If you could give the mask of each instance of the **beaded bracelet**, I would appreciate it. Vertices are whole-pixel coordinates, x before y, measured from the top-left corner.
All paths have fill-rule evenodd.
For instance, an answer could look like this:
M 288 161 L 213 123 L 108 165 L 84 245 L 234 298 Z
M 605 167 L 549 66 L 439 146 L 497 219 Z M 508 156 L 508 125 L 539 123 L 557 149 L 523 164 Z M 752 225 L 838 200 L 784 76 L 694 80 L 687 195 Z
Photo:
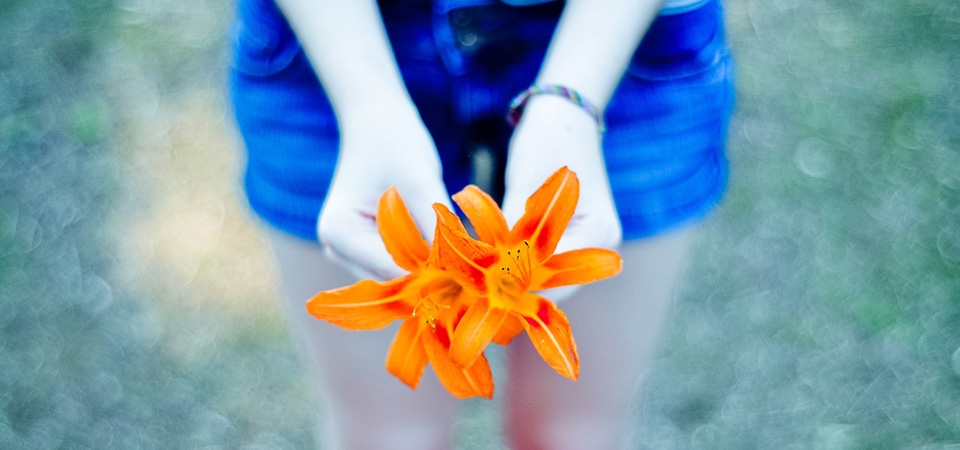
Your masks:
M 572 102 L 592 116 L 597 123 L 599 132 L 605 132 L 605 126 L 603 117 L 601 112 L 584 98 L 575 90 L 559 85 L 540 85 L 534 84 L 514 98 L 510 103 L 507 115 L 507 120 L 511 126 L 516 126 L 519 122 L 526 105 L 533 96 L 543 94 L 549 94 L 561 96 Z

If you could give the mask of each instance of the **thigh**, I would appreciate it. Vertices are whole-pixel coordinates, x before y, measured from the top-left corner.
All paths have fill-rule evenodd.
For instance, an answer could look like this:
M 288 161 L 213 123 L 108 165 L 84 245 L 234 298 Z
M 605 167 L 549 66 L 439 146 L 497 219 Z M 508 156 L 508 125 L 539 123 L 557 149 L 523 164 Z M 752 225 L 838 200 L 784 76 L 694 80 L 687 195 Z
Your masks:
M 624 259 L 624 271 L 616 277 L 584 287 L 572 297 L 559 305 L 569 318 L 581 361 L 580 378 L 574 383 L 553 372 L 541 359 L 527 339 L 516 338 L 509 348 L 509 393 L 506 397 L 508 432 L 517 448 L 572 449 L 621 449 L 630 430 L 631 407 L 637 383 L 656 347 L 656 341 L 693 236 L 692 228 L 688 227 L 677 231 L 625 244 L 621 252 Z

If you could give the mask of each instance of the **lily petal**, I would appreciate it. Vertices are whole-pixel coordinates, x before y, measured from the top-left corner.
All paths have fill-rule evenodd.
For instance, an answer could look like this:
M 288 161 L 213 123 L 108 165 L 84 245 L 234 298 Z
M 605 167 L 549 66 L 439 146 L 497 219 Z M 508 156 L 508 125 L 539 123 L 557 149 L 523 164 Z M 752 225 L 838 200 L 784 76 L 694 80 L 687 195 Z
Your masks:
M 508 345 L 514 337 L 524 330 L 523 320 L 514 314 L 509 314 L 503 322 L 500 328 L 494 336 L 492 340 L 493 343 L 504 346 Z
M 618 253 L 612 250 L 601 248 L 587 248 L 560 253 L 552 256 L 542 264 L 543 270 L 537 271 L 529 289 L 538 290 L 581 284 L 587 284 L 617 275 L 622 270 L 622 260 Z
M 467 235 L 468 233 L 459 217 L 451 211 L 444 205 L 440 203 L 435 203 L 433 205 L 437 218 L 438 227 L 443 226 L 459 234 Z
M 388 251 L 397 265 L 406 270 L 412 272 L 425 263 L 429 254 L 429 246 L 420 233 L 412 217 L 395 187 L 391 187 L 381 195 L 376 216 L 376 221 L 379 233 Z
M 470 366 L 483 352 L 486 347 L 497 334 L 509 313 L 506 309 L 498 308 L 491 308 L 488 299 L 484 297 L 480 297 L 470 306 L 466 313 L 460 320 L 453 334 L 450 350 L 450 356 L 453 361 L 463 366 Z
M 412 294 L 408 288 L 415 279 L 415 275 L 409 275 L 391 281 L 382 283 L 371 280 L 364 280 L 347 287 L 319 293 L 307 302 L 306 307 L 308 312 L 315 317 L 348 330 L 371 330 L 384 328 L 395 320 L 407 318 L 413 313 Z
M 476 186 L 470 184 L 458 193 L 453 195 L 453 199 L 469 219 L 475 230 L 480 241 L 493 245 L 502 245 L 507 243 L 510 233 L 507 223 L 497 203 L 486 193 Z
M 542 261 L 549 257 L 555 250 L 560 239 L 575 211 L 579 195 L 579 182 L 575 174 L 566 167 L 562 167 L 549 177 L 526 202 L 524 215 L 517 222 L 512 230 L 512 237 L 515 242 L 528 241 L 532 246 L 538 261 Z
M 427 332 L 422 334 L 422 339 L 430 362 L 439 380 L 450 393 L 459 399 L 479 396 L 492 399 L 494 386 L 491 369 L 485 357 L 478 358 L 473 365 L 466 367 L 457 364 L 449 357 L 450 339 L 450 334 L 446 327 L 438 323 L 434 332 Z
M 433 206 L 437 219 L 434 237 L 435 241 L 439 239 L 443 229 L 448 229 L 457 234 L 467 235 L 468 234 L 462 222 L 458 216 L 452 212 L 444 205 L 436 202 Z M 431 246 L 428 264 L 433 267 L 440 267 L 439 256 L 441 246 L 436 244 Z
M 413 389 L 416 390 L 428 361 L 427 354 L 421 341 L 421 336 L 423 329 L 418 318 L 411 318 L 404 321 L 392 343 L 386 359 L 386 370 Z
M 538 310 L 535 316 L 525 316 L 524 326 L 534 346 L 545 362 L 562 375 L 572 380 L 577 380 L 579 373 L 579 359 L 568 321 L 564 313 L 548 300 L 540 297 Z
M 481 294 L 486 292 L 485 277 L 485 271 L 499 260 L 499 254 L 496 248 L 484 243 L 473 239 L 465 233 L 461 233 L 447 226 L 446 221 L 452 213 L 444 206 L 440 204 L 435 204 L 434 208 L 437 213 L 438 225 L 434 243 L 436 250 L 436 263 L 439 268 L 448 272 L 461 284 L 472 287 Z

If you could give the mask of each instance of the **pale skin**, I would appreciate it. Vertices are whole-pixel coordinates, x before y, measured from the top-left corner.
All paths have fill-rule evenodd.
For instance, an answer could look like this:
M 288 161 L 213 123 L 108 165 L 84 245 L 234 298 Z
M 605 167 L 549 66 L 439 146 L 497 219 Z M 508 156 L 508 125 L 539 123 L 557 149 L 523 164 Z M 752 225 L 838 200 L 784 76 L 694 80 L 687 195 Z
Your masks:
M 415 393 L 385 372 L 382 364 L 394 330 L 350 334 L 307 316 L 302 303 L 316 292 L 354 283 L 357 275 L 388 279 L 403 274 L 383 248 L 373 216 L 380 193 L 396 185 L 428 240 L 435 224 L 431 203 L 450 204 L 436 149 L 402 81 L 374 0 L 277 0 L 309 57 L 337 115 L 341 139 L 340 160 L 317 228 L 323 247 L 306 247 L 278 234 L 272 236 L 285 289 L 289 314 L 302 352 L 308 361 L 325 408 L 323 440 L 327 449 L 451 448 L 450 429 L 456 414 L 456 401 L 428 374 Z M 505 400 L 508 439 L 516 449 L 610 449 L 625 444 L 632 391 L 651 352 L 690 233 L 682 232 L 621 245 L 621 231 L 605 171 L 597 124 L 582 109 L 559 97 L 537 96 L 530 101 L 509 145 L 504 210 L 510 224 L 520 216 L 526 198 L 556 169 L 565 165 L 578 173 L 582 196 L 575 215 L 557 250 L 586 247 L 619 247 L 624 259 L 624 272 L 617 278 L 573 292 L 553 293 L 555 298 L 569 296 L 560 306 L 568 313 L 582 358 L 581 380 L 573 383 L 551 372 L 523 338 L 516 340 L 508 353 L 511 381 Z M 572 87 L 600 109 L 605 108 L 636 47 L 662 5 L 662 0 L 568 0 L 536 82 Z

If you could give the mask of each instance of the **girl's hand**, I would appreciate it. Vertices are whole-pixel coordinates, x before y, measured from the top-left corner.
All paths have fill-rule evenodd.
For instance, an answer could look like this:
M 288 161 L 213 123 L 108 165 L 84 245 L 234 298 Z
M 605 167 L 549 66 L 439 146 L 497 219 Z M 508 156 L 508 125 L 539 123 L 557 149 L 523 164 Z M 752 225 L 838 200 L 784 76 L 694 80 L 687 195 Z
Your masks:
M 391 279 L 405 274 L 388 253 L 378 233 L 375 216 L 379 199 L 382 193 L 393 185 L 397 187 L 418 226 L 427 239 L 431 240 L 435 225 L 435 216 L 431 205 L 436 202 L 451 204 L 441 176 L 441 166 L 435 146 L 428 132 L 416 112 L 406 110 L 409 106 L 402 105 L 363 115 L 363 120 L 342 121 L 340 157 L 333 180 L 318 221 L 318 234 L 328 256 L 340 263 L 360 278 Z
M 510 142 L 507 167 L 505 177 L 506 187 L 503 209 L 509 224 L 513 224 L 523 213 L 526 200 L 551 173 L 563 166 L 567 166 L 576 173 L 580 182 L 580 197 L 575 214 L 557 247 L 557 253 L 580 248 L 591 247 L 616 248 L 622 240 L 621 228 L 608 181 L 601 149 L 601 137 L 596 123 L 590 115 L 568 100 L 552 95 L 541 95 L 530 99 Z M 548 291 L 547 296 L 555 301 L 572 294 L 573 290 L 566 289 L 561 292 Z
M 405 87 L 390 44 L 376 0 L 276 0 L 297 35 L 332 105 L 340 127 L 340 154 L 337 169 L 318 221 L 318 234 L 327 254 L 361 277 L 390 279 L 404 274 L 387 252 L 377 232 L 375 214 L 380 195 L 391 186 L 396 186 L 409 205 L 413 216 L 424 233 L 432 233 L 435 220 L 431 206 L 433 202 L 450 203 L 441 178 L 440 162 L 435 147 Z

